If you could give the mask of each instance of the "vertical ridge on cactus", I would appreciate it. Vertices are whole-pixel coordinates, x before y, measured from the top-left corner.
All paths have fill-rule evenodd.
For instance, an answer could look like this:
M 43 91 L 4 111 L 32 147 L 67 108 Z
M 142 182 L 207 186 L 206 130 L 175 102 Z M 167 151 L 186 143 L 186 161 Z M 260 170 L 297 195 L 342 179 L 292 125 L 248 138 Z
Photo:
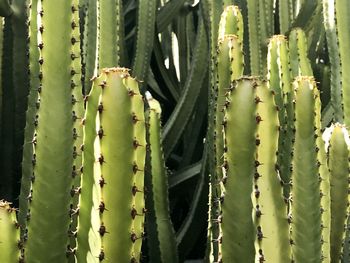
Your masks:
M 34 123 L 36 112 L 39 105 L 37 88 L 39 85 L 39 68 L 40 64 L 38 63 L 39 59 L 39 52 L 37 38 L 38 31 L 37 24 L 37 8 L 38 0 L 31 0 L 31 7 L 29 14 L 29 21 L 30 23 L 29 32 L 29 82 L 30 86 L 28 98 L 28 106 L 26 114 L 26 125 L 24 133 L 23 158 L 22 161 L 22 172 L 20 196 L 18 220 L 23 230 L 25 229 L 26 219 L 28 208 L 28 203 L 27 199 L 30 193 L 31 183 L 31 179 L 33 171 L 32 161 L 33 153 L 33 146 L 36 142 L 36 136 L 34 136 L 34 132 L 35 128 Z

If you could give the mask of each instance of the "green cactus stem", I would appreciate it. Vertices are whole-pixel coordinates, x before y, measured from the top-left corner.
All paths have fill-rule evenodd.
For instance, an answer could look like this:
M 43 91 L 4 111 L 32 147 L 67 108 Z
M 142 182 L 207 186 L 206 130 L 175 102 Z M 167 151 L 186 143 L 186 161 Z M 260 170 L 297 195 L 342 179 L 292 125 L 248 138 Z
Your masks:
M 153 44 L 155 28 L 156 15 L 157 1 L 153 0 L 140 0 L 138 7 L 138 20 L 137 29 L 136 46 L 135 55 L 133 63 L 133 74 L 135 78 L 142 81 L 146 81 L 151 57 L 151 53 L 153 48 Z
M 31 182 L 33 171 L 32 159 L 33 155 L 34 133 L 35 128 L 34 124 L 37 108 L 39 104 L 37 88 L 40 84 L 39 77 L 40 65 L 38 62 L 40 57 L 39 52 L 37 38 L 38 31 L 37 24 L 37 8 L 38 0 L 31 0 L 31 9 L 29 9 L 29 64 L 29 76 L 30 88 L 28 98 L 28 106 L 26 114 L 26 124 L 24 134 L 23 156 L 22 163 L 22 172 L 19 208 L 18 219 L 22 229 L 25 229 L 27 212 L 28 212 L 28 205 L 27 198 L 30 194 Z
M 343 118 L 342 91 L 342 87 L 343 75 L 342 64 L 346 62 L 341 57 L 339 43 L 340 45 L 340 39 L 338 37 L 339 23 L 342 23 L 336 19 L 335 8 L 335 0 L 323 0 L 323 12 L 324 24 L 326 32 L 327 46 L 329 54 L 329 58 L 331 67 L 331 102 L 334 112 L 334 118 L 336 122 L 343 123 Z
M 161 124 L 160 120 L 161 116 L 161 112 L 160 103 L 151 97 L 148 98 L 149 109 L 147 110 L 148 130 L 148 150 L 147 159 L 149 167 L 147 168 L 145 181 L 147 190 L 146 203 L 147 211 L 146 220 L 146 224 L 148 236 L 149 258 L 150 262 L 165 262 L 174 263 L 178 262 L 177 247 L 176 245 L 175 234 L 171 221 L 169 211 L 168 188 L 168 180 L 161 144 Z
M 298 28 L 294 28 L 289 35 L 289 41 L 290 61 L 292 73 L 292 77 L 294 78 L 298 76 L 313 76 L 313 72 L 312 69 L 311 64 L 308 58 L 308 48 L 307 39 L 305 33 L 302 29 Z
M 224 161 L 224 145 L 222 125 L 224 118 L 224 114 L 223 110 L 226 102 L 226 94 L 230 87 L 231 82 L 239 77 L 243 74 L 244 62 L 243 55 L 242 44 L 236 35 L 224 35 L 224 37 L 219 39 L 216 70 L 216 77 L 217 81 L 216 86 L 216 99 L 214 111 L 215 115 L 214 120 L 215 126 L 214 135 L 215 165 L 215 172 L 211 177 L 216 180 L 212 182 L 213 192 L 213 198 L 219 198 L 221 194 L 220 186 L 216 183 L 223 179 L 222 165 Z M 212 228 L 213 233 L 212 234 L 214 239 L 218 238 L 219 234 L 218 224 L 214 224 Z M 215 209 L 218 205 L 213 205 L 212 213 L 217 214 Z M 217 246 L 218 242 L 212 245 Z
M 98 49 L 98 66 L 101 71 L 104 68 L 118 66 L 123 66 L 125 62 L 124 24 L 123 19 L 122 0 L 114 0 L 112 1 L 98 1 Z M 89 3 L 91 6 L 93 11 L 95 7 L 93 2 Z M 92 23 L 91 27 L 94 27 L 94 23 Z M 90 18 L 90 21 L 95 18 Z M 89 53 L 93 50 L 88 50 Z M 86 77 L 91 78 L 92 76 L 88 76 Z M 87 54 L 90 56 L 92 54 Z M 93 13 L 91 14 L 93 17 Z
M 222 39 L 227 35 L 236 35 L 241 43 L 243 43 L 243 36 L 244 30 L 243 23 L 243 19 L 242 15 L 238 6 L 231 5 L 226 7 L 225 8 L 221 15 L 219 27 L 218 40 Z
M 95 142 L 94 148 L 95 156 L 93 196 L 92 233 L 97 238 L 90 240 L 90 246 L 99 246 L 98 254 L 92 256 L 104 262 L 140 262 L 141 243 L 144 236 L 143 226 L 145 209 L 144 200 L 144 172 L 146 148 L 146 140 L 143 98 L 140 94 L 137 81 L 129 76 L 128 70 L 121 68 L 103 69 L 104 81 L 101 85 L 101 92 L 96 123 L 98 138 Z M 115 187 L 120 187 L 117 191 Z
M 20 235 L 19 226 L 16 220 L 16 214 L 15 209 L 10 207 L 11 204 L 5 201 L 0 200 L 0 234 L 1 232 L 0 239 L 0 262 L 6 262 L 11 263 L 22 262 L 19 260 L 23 260 L 20 254 L 20 250 L 23 246 L 23 244 L 20 240 Z
M 335 0 L 335 23 L 339 46 L 340 62 L 341 81 L 342 97 L 342 102 L 344 114 L 344 123 L 348 128 L 350 125 L 350 75 L 347 73 L 350 72 L 350 63 L 349 59 L 350 51 L 350 31 L 348 28 L 350 21 L 349 14 L 350 16 L 350 2 L 345 0 Z
M 281 132 L 279 137 L 278 156 L 278 162 L 277 162 L 281 178 L 284 183 L 284 195 L 287 199 L 289 195 L 289 184 L 291 171 L 290 170 L 294 122 L 293 121 L 294 116 L 293 107 L 293 93 L 291 89 L 292 84 L 291 79 L 288 44 L 285 36 L 281 35 L 275 35 L 270 40 L 268 48 L 268 55 L 267 62 L 268 72 L 267 76 L 269 89 L 273 91 L 275 95 L 275 101 L 278 108 L 279 121 L 281 126 Z
M 3 107 L 2 116 L 3 127 L 1 137 L 2 137 L 1 148 L 1 159 L 0 168 L 2 172 L 1 179 L 3 186 L 0 191 L 7 200 L 14 200 L 18 195 L 17 191 L 21 173 L 20 165 L 22 158 L 22 149 L 24 137 L 25 116 L 25 112 L 27 108 L 27 98 L 29 87 L 27 50 L 27 27 L 26 23 L 27 19 L 26 4 L 27 0 L 12 0 L 11 5 L 15 12 L 10 16 L 5 18 L 5 27 L 4 34 L 7 35 L 3 40 L 7 42 L 4 46 L 4 65 L 3 73 L 7 80 L 4 80 L 3 91 L 3 96 L 7 98 L 2 104 Z M 9 58 L 9 61 L 6 61 L 5 56 Z
M 332 214 L 331 205 L 331 195 L 330 174 L 329 167 L 327 163 L 327 156 L 324 139 L 322 139 L 321 110 L 321 104 L 320 95 L 316 94 L 318 95 L 315 99 L 315 128 L 316 126 L 315 135 L 317 136 L 316 141 L 316 146 L 318 150 L 317 157 L 320 163 L 319 171 L 321 204 L 321 208 L 322 214 L 321 219 L 321 223 L 323 227 L 321 227 L 322 233 L 321 231 L 322 249 L 323 263 L 331 263 L 331 242 L 330 238 L 331 228 L 331 218 Z
M 331 252 L 331 262 L 338 262 L 341 258 L 341 248 L 344 241 L 344 229 L 346 229 L 348 210 L 348 203 L 349 161 L 349 135 L 344 125 L 338 123 L 333 125 L 324 132 L 324 136 L 326 140 L 326 144 L 328 155 L 328 164 L 330 171 L 330 182 L 331 188 L 330 192 L 331 198 L 331 207 L 332 215 L 330 236 Z
M 224 176 L 220 184 L 224 191 L 221 198 L 216 201 L 221 201 L 222 213 L 216 218 L 211 219 L 220 222 L 222 232 L 218 238 L 211 241 L 218 242 L 220 247 L 219 256 L 219 260 L 234 262 L 253 262 L 255 255 L 254 242 L 256 233 L 251 214 L 252 214 L 253 206 L 251 198 L 253 177 L 255 168 L 254 162 L 256 153 L 255 136 L 257 124 L 256 115 L 255 89 L 257 85 L 257 79 L 243 78 L 236 81 L 232 87 L 225 110 L 224 133 L 225 143 L 227 150 L 224 155 L 224 162 L 221 168 L 225 169 Z
M 293 259 L 296 263 L 301 262 L 320 262 L 323 260 L 322 249 L 322 230 L 321 223 L 322 213 L 320 187 L 319 169 L 322 164 L 318 157 L 318 148 L 316 143 L 316 139 L 318 135 L 315 131 L 319 122 L 316 118 L 315 107 L 315 100 L 319 100 L 319 94 L 316 87 L 316 84 L 312 77 L 297 77 L 293 84 L 295 91 L 295 141 L 293 149 L 291 200 L 291 208 L 290 212 L 291 222 L 291 236 Z
M 92 233 L 91 217 L 94 212 L 93 210 L 93 199 L 94 169 L 95 158 L 94 153 L 94 143 L 98 135 L 96 132 L 96 109 L 98 108 L 99 98 L 101 91 L 100 86 L 105 82 L 105 75 L 100 75 L 100 77 L 94 79 L 92 87 L 88 96 L 85 98 L 86 102 L 86 109 L 83 121 L 84 126 L 83 131 L 84 136 L 83 141 L 84 148 L 82 158 L 83 172 L 81 178 L 81 192 L 79 202 L 78 229 L 77 227 L 77 248 L 76 255 L 77 261 L 81 263 L 92 262 L 97 262 L 97 257 L 92 256 L 100 253 L 100 247 L 96 248 L 96 246 L 90 244 L 89 240 L 94 237 L 89 237 L 89 233 Z
M 267 50 L 266 45 L 269 37 L 272 36 L 274 24 L 272 18 L 272 2 L 274 1 L 268 0 L 258 1 L 251 0 L 247 0 L 248 15 L 249 41 L 250 62 L 252 75 L 257 75 L 266 74 L 265 70 Z
M 290 28 L 294 19 L 294 7 L 293 0 L 278 0 L 279 22 L 280 28 L 280 32 L 283 34 L 285 34 Z
M 78 9 L 77 0 L 56 2 L 44 1 L 38 1 L 38 9 L 41 14 L 38 18 L 38 46 L 40 53 L 40 59 L 39 84 L 36 88 L 38 92 L 38 108 L 34 122 L 35 127 L 34 148 L 32 159 L 33 171 L 31 191 L 28 196 L 29 206 L 27 218 L 28 239 L 26 243 L 25 258 L 26 262 L 67 262 L 67 257 L 73 254 L 73 249 L 69 244 L 70 240 L 68 234 L 71 218 L 77 211 L 72 205 L 71 192 L 74 177 L 78 174 L 80 167 L 76 167 L 77 153 L 80 146 L 78 142 L 82 136 L 79 127 L 81 109 L 75 108 L 82 103 L 79 95 L 81 91 L 80 76 L 81 72 L 79 58 L 80 54 L 77 41 L 79 34 L 79 21 L 76 16 Z
M 86 0 L 84 4 L 81 3 L 82 7 L 82 12 L 85 12 L 84 20 L 84 26 L 82 31 L 82 35 L 81 39 L 82 43 L 82 62 L 84 71 L 82 72 L 84 80 L 83 81 L 83 90 L 85 95 L 89 94 L 91 87 L 91 83 L 90 79 L 97 74 L 97 56 L 96 52 L 98 40 L 97 42 L 97 25 L 98 21 L 97 12 L 97 7 L 98 1 L 94 0 Z
M 256 171 L 252 195 L 253 205 L 254 206 L 252 216 L 254 220 L 256 232 L 255 247 L 255 262 L 291 262 L 291 249 L 289 241 L 289 227 L 287 217 L 287 207 L 283 197 L 281 181 L 276 169 L 277 159 L 279 124 L 277 110 L 271 90 L 268 89 L 266 83 L 259 83 L 256 89 L 257 112 L 256 116 L 257 124 L 257 129 L 255 142 L 257 146 L 255 164 L 256 162 Z
M 73 165 L 76 169 L 76 173 L 71 174 L 73 179 L 70 194 L 72 198 L 71 203 L 74 211 L 78 211 L 79 195 L 81 191 L 80 184 L 81 186 L 81 174 L 82 160 L 83 138 L 83 132 L 82 119 L 84 115 L 84 104 L 82 92 L 83 91 L 82 82 L 82 65 L 80 43 L 76 40 L 80 40 L 80 27 L 74 27 L 71 33 L 71 66 L 72 75 L 71 78 L 71 83 L 75 83 L 76 85 L 72 91 L 71 100 L 72 106 L 73 130 L 79 135 L 74 139 L 73 150 Z M 69 233 L 71 236 L 71 241 L 70 245 L 73 249 L 76 245 L 75 235 L 77 226 L 77 213 L 73 213 L 71 217 L 71 223 Z M 72 21 L 79 24 L 79 12 L 75 10 L 72 14 Z M 77 8 L 79 1 L 77 0 L 72 0 L 72 6 Z

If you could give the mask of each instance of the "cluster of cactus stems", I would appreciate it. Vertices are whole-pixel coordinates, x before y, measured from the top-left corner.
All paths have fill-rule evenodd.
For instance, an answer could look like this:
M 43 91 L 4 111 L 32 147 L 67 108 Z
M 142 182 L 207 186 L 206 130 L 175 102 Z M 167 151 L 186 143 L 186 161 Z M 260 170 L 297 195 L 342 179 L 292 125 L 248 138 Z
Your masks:
M 296 263 L 313 262 L 350 262 L 349 195 L 350 103 L 349 55 L 350 35 L 348 28 L 350 4 L 345 0 L 305 1 L 300 10 L 290 1 L 262 1 L 244 0 L 201 1 L 198 19 L 192 17 L 177 21 L 176 41 L 186 39 L 187 45 L 178 58 L 168 57 L 170 65 L 157 68 L 162 76 L 162 82 L 169 86 L 170 100 L 177 102 L 162 132 L 162 106 L 147 90 L 151 86 L 157 97 L 167 102 L 166 95 L 158 85 L 150 64 L 159 62 L 168 40 L 161 33 L 168 30 L 158 21 L 166 21 L 165 16 L 158 16 L 158 0 L 139 0 L 137 6 L 134 57 L 130 59 L 129 38 L 124 31 L 131 25 L 123 15 L 134 8 L 132 1 L 113 0 L 109 1 L 81 0 L 60 1 L 38 0 L 0 0 L 0 34 L 1 66 L 5 65 L 0 76 L 0 156 L 12 156 L 13 160 L 1 159 L 1 169 L 6 173 L 0 186 L 0 194 L 12 195 L 1 188 L 16 183 L 12 174 L 22 173 L 18 212 L 6 201 L 0 200 L 0 262 L 51 262 L 56 263 L 145 262 L 144 250 L 149 262 L 181 262 L 179 238 L 184 233 L 176 234 L 170 215 L 168 172 L 165 164 L 180 147 L 178 142 L 192 119 L 206 115 L 204 108 L 194 109 L 200 94 L 209 97 L 207 131 L 201 172 L 208 179 L 209 201 L 206 262 L 258 262 Z M 324 131 L 323 119 L 325 110 L 311 60 L 318 51 L 310 52 L 310 47 L 317 47 L 322 37 L 326 39 L 330 66 L 322 65 L 323 79 L 330 75 L 330 108 L 334 123 Z M 172 1 L 161 1 L 165 10 L 176 11 L 193 8 L 192 4 Z M 302 19 L 306 12 L 313 12 L 310 21 L 324 20 L 324 32 Z M 274 7 L 278 4 L 279 34 L 274 35 Z M 177 72 L 178 84 L 166 71 Z M 192 23 L 192 28 L 182 34 L 183 25 Z M 183 144 L 193 139 L 187 135 Z M 175 36 L 169 38 L 175 46 Z M 1 88 L 10 84 L 13 89 Z
M 298 28 L 291 30 L 288 39 L 283 35 L 272 36 L 269 41 L 267 56 L 267 82 L 255 77 L 243 77 L 243 49 L 239 46 L 235 49 L 234 41 L 238 42 L 239 36 L 236 32 L 226 33 L 225 23 L 235 10 L 232 6 L 225 8 L 221 17 L 217 47 L 218 53 L 213 66 L 215 82 L 214 95 L 216 102 L 214 121 L 215 125 L 213 147 L 216 151 L 215 168 L 211 177 L 210 196 L 209 231 L 208 236 L 211 240 L 207 257 L 208 262 L 338 262 L 346 257 L 342 252 L 348 213 L 348 157 L 349 151 L 348 136 L 345 126 L 335 125 L 333 129 L 341 134 L 343 152 L 337 156 L 344 165 L 337 164 L 338 173 L 332 165 L 331 146 L 335 135 L 330 136 L 329 142 L 322 141 L 320 94 L 316 86 L 307 52 L 307 40 L 304 32 Z M 343 174 L 343 181 L 338 183 L 331 180 Z M 237 21 L 242 16 L 235 14 Z M 343 187 L 335 190 L 336 185 Z M 334 197 L 342 194 L 342 198 Z

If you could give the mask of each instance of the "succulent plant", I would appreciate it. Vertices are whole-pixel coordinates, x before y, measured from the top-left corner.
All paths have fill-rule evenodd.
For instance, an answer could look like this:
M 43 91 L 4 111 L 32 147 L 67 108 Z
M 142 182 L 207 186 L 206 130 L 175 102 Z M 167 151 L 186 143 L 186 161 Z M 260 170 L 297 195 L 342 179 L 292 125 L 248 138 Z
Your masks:
M 191 1 L 187 0 L 112 0 L 108 1 L 80 0 L 59 1 L 33 0 L 0 0 L 0 201 L 0 219 L 0 262 L 20 262 L 87 263 L 110 262 L 183 262 L 195 258 L 211 263 L 260 262 L 350 262 L 350 241 L 348 201 L 349 153 L 348 137 L 350 102 L 348 84 L 350 32 L 348 27 L 349 3 L 343 0 L 264 1 L 244 0 Z

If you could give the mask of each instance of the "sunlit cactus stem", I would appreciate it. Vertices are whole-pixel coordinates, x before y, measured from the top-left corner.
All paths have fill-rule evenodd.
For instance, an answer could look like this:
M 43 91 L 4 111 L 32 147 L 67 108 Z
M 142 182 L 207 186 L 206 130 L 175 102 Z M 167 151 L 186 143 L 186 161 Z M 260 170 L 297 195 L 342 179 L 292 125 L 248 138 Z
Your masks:
M 15 209 L 10 206 L 11 204 L 3 200 L 0 200 L 0 258 L 0 262 L 16 263 L 23 259 L 20 252 L 20 249 L 23 249 L 23 243 L 20 239 L 20 234 L 19 225 L 16 219 L 16 213 Z
M 146 145 L 144 106 L 143 99 L 138 88 L 138 82 L 130 76 L 126 68 L 111 68 L 102 70 L 102 82 L 98 83 L 101 93 L 97 109 L 96 130 L 97 137 L 94 143 L 94 174 L 92 220 L 92 227 L 91 234 L 96 238 L 89 240 L 93 257 L 105 262 L 140 262 L 141 245 L 144 235 L 144 215 L 145 211 L 144 190 L 144 180 Z
M 330 188 L 331 208 L 332 214 L 330 234 L 331 254 L 331 262 L 338 262 L 342 258 L 341 254 L 342 252 L 341 248 L 345 238 L 344 231 L 347 227 L 347 218 L 349 214 L 348 202 L 349 202 L 348 192 L 349 180 L 349 151 L 350 143 L 349 134 L 344 125 L 337 123 L 326 129 L 323 136 L 326 141 L 326 145 L 328 154 L 328 164 L 330 171 Z M 348 246 L 348 244 L 344 244 L 344 246 Z
M 291 189 L 292 199 L 290 212 L 291 224 L 291 236 L 293 259 L 297 262 L 321 262 L 323 257 L 322 254 L 322 231 L 321 222 L 322 212 L 320 188 L 320 182 L 322 178 L 319 178 L 320 167 L 322 164 L 318 154 L 318 147 L 316 141 L 318 134 L 316 133 L 318 122 L 316 111 L 316 100 L 319 100 L 319 94 L 317 90 L 315 80 L 311 77 L 298 77 L 293 83 L 295 94 L 295 140 L 293 148 L 292 175 L 292 185 Z

